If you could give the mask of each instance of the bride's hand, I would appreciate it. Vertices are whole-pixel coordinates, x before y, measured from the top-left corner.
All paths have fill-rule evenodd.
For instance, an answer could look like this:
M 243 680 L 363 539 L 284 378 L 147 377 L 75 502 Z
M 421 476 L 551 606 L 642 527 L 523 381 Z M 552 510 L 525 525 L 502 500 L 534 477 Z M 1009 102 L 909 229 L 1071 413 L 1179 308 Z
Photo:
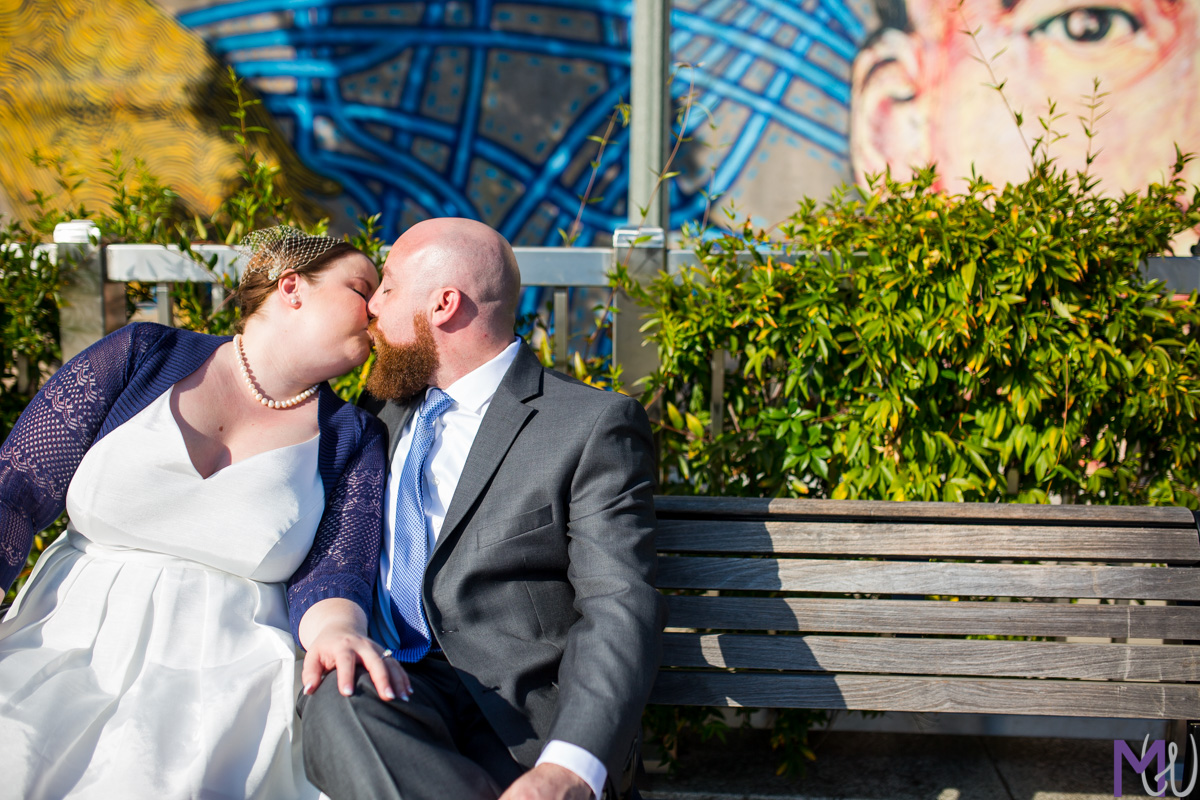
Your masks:
M 330 598 L 314 604 L 305 614 L 300 623 L 301 640 L 307 650 L 301 675 L 305 694 L 312 694 L 327 673 L 336 671 L 339 690 L 345 697 L 353 694 L 357 667 L 360 663 L 370 676 L 378 695 L 385 700 L 408 700 L 412 693 L 410 678 L 397 660 L 385 656 L 385 649 L 365 635 L 366 621 L 362 610 L 353 602 L 337 598 Z

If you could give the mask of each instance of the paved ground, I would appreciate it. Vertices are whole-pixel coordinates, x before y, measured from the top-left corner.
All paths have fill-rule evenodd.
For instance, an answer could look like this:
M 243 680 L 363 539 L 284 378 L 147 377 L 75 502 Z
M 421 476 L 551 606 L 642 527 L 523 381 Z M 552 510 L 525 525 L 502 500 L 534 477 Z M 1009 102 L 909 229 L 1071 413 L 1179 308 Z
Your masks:
M 764 731 L 734 731 L 725 743 L 685 742 L 681 749 L 682 770 L 678 778 L 652 774 L 642 783 L 645 800 L 931 800 L 1097 800 L 1113 798 L 1113 745 L 1111 740 L 1019 739 L 993 737 L 831 732 L 812 735 L 818 759 L 803 779 L 778 778 Z M 1146 797 L 1139 778 L 1126 767 L 1123 782 L 1124 797 Z M 1200 785 L 1191 795 L 1200 800 Z

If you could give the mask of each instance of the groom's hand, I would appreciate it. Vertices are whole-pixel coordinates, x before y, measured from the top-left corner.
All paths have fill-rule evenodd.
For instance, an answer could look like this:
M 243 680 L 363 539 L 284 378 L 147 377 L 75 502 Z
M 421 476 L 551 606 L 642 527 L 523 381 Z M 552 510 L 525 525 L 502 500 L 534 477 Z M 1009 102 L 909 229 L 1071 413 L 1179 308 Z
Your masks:
M 580 776 L 564 767 L 551 763 L 542 763 L 524 774 L 506 790 L 499 800 L 591 800 L 593 796 L 592 790 Z

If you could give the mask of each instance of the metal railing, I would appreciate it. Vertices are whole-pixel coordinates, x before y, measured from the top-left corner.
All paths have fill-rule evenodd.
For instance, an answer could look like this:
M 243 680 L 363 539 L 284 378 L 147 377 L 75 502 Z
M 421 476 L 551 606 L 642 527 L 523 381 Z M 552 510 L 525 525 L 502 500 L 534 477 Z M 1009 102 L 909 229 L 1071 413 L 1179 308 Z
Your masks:
M 63 306 L 60 315 L 61 342 L 65 361 L 108 333 L 125 324 L 125 283 L 138 282 L 155 286 L 153 317 L 161 324 L 174 325 L 171 290 L 177 282 L 210 283 L 214 306 L 225 299 L 220 277 L 239 277 L 239 256 L 235 249 L 225 245 L 193 244 L 191 254 L 182 253 L 178 247 L 140 244 L 98 245 L 98 232 L 90 222 L 71 222 L 56 230 L 52 255 L 64 255 Z M 609 276 L 620 258 L 636 274 L 650 275 L 665 267 L 675 269 L 693 258 L 691 251 L 667 251 L 661 229 L 616 231 L 613 248 L 515 247 L 524 287 L 547 289 L 553 299 L 549 327 L 556 366 L 567 364 L 571 337 L 571 289 L 609 289 Z M 643 347 L 640 312 L 622 292 L 616 292 L 613 302 L 618 311 L 612 322 L 612 359 L 621 365 L 626 384 L 652 372 L 657 363 L 653 348 Z
M 213 282 L 215 277 L 228 276 L 238 278 L 237 253 L 233 248 L 221 245 L 193 245 L 193 252 L 213 266 L 207 268 L 175 247 L 166 248 L 156 245 L 113 244 L 104 248 L 102 256 L 106 282 L 139 282 L 155 284 L 156 320 L 162 324 L 173 325 L 171 298 L 172 284 L 180 281 Z M 515 248 L 524 286 L 550 289 L 553 294 L 553 338 L 556 363 L 564 363 L 567 357 L 570 334 L 569 290 L 575 288 L 607 288 L 614 257 L 613 250 L 602 248 Z M 220 283 L 213 283 L 213 305 L 224 301 L 224 290 Z
M 69 256 L 70 267 L 65 271 L 60 325 L 64 361 L 126 322 L 124 283 L 135 281 L 155 285 L 155 317 L 161 324 L 174 325 L 171 295 L 172 283 L 188 281 L 212 283 L 213 304 L 223 301 L 223 287 L 214 276 L 238 276 L 237 251 L 225 245 L 193 244 L 193 253 L 209 263 L 207 267 L 177 248 L 154 245 L 113 244 L 100 248 L 93 223 L 73 222 L 56 228 L 54 251 Z M 611 271 L 622 263 L 636 279 L 648 279 L 663 269 L 673 272 L 696 260 L 691 250 L 668 250 L 661 228 L 619 230 L 614 233 L 614 248 L 515 247 L 524 287 L 548 288 L 553 298 L 550 327 L 556 366 L 567 364 L 571 336 L 570 289 L 608 289 Z M 622 367 L 624 384 L 630 386 L 658 366 L 655 350 L 646 346 L 640 330 L 642 313 L 621 291 L 613 299 L 618 312 L 612 322 L 612 359 Z M 1157 257 L 1146 260 L 1147 277 L 1163 280 L 1171 291 L 1184 292 L 1200 289 L 1200 257 Z M 723 400 L 720 389 L 724 376 L 725 353 L 714 353 L 713 421 L 719 427 L 723 418 Z

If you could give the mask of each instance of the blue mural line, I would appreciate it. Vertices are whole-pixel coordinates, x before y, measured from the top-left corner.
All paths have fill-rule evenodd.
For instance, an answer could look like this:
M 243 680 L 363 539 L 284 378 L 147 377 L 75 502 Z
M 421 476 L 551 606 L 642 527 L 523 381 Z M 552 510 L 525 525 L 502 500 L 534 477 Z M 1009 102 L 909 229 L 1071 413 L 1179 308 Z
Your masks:
M 448 123 L 423 117 L 406 115 L 392 109 L 366 104 L 346 106 L 344 112 L 348 118 L 359 121 L 386 125 L 394 128 L 398 131 L 412 135 L 417 135 L 444 143 L 452 143 L 457 130 Z M 287 95 L 275 94 L 264 99 L 264 104 L 269 110 L 286 109 L 289 99 Z
M 748 0 L 774 17 L 791 25 L 807 36 L 827 46 L 840 56 L 848 61 L 852 60 L 857 53 L 857 41 L 844 35 L 824 22 L 813 18 L 813 14 L 786 0 Z
M 845 104 L 849 103 L 849 88 L 843 79 L 817 66 L 807 62 L 773 43 L 748 33 L 676 10 L 673 16 L 677 30 L 685 30 L 728 42 L 803 79 L 824 94 Z
M 423 162 L 408 153 L 394 150 L 349 122 L 341 112 L 341 104 L 339 98 L 330 98 L 326 105 L 326 109 L 341 131 L 357 146 L 384 160 L 384 164 L 364 160 L 364 169 L 368 169 L 377 178 L 386 179 L 393 185 L 406 191 L 414 191 L 413 181 L 424 187 L 426 193 L 440 196 L 440 203 L 431 197 L 424 204 L 428 207 L 439 207 L 444 215 L 478 217 L 478 210 L 460 190 L 459 185 L 449 183 Z M 400 175 L 388 167 L 392 164 L 401 170 Z M 402 173 L 408 173 L 407 179 Z
M 267 11 L 297 11 L 294 30 L 213 37 L 212 50 L 227 54 L 237 49 L 289 44 L 298 49 L 298 60 L 245 60 L 236 66 L 245 77 L 275 74 L 298 78 L 295 98 L 266 91 L 267 108 L 281 116 L 295 116 L 295 140 L 302 159 L 346 187 L 346 197 L 366 211 L 382 210 L 384 225 L 395 227 L 403 214 L 457 213 L 486 218 L 507 234 L 557 244 L 557 228 L 571 224 L 592 171 L 587 166 L 567 181 L 563 173 L 586 145 L 586 135 L 599 132 L 617 99 L 629 97 L 628 24 L 632 6 L 627 0 L 515 1 L 517 5 L 597 13 L 600 35 L 589 41 L 571 39 L 569 31 L 549 36 L 490 30 L 493 0 L 473 0 L 474 14 L 466 25 L 452 28 L 444 10 L 431 19 L 426 4 L 423 25 L 330 24 L 332 8 L 400 5 L 366 0 L 248 0 L 179 16 L 185 24 L 197 25 Z M 823 122 L 783 105 L 787 91 L 801 81 L 844 109 L 848 97 L 847 80 L 814 63 L 811 47 L 818 38 L 834 56 L 846 55 L 860 25 L 849 10 L 825 8 L 831 0 L 819 0 L 807 15 L 788 0 L 715 0 L 691 11 L 674 11 L 673 51 L 703 62 L 709 71 L 695 75 L 696 102 L 724 115 L 727 103 L 750 109 L 727 152 L 721 152 L 707 184 L 717 193 L 735 185 L 763 144 L 773 124 L 840 157 L 846 152 L 845 132 L 828 130 Z M 487 82 L 486 70 L 497 50 L 586 61 L 603 70 L 609 86 L 569 122 L 564 134 L 541 164 L 490 137 L 479 128 Z M 409 50 L 399 107 L 381 108 L 347 96 L 334 79 L 379 68 Z M 421 116 L 438 74 L 433 59 L 439 48 L 467 48 L 466 74 L 451 78 L 464 97 L 451 121 Z M 592 193 L 603 198 L 583 208 L 580 244 L 626 221 L 615 209 L 623 207 L 629 172 L 622 170 Z M 468 193 L 476 163 L 489 165 L 488 181 L 501 181 L 511 198 L 515 181 L 519 195 L 506 211 L 481 213 Z M 673 182 L 667 188 L 675 224 L 703 213 L 707 201 L 699 189 Z M 313 130 L 313 113 L 333 119 L 334 134 L 355 147 L 355 152 L 321 152 Z M 414 151 L 414 136 L 432 139 L 451 153 L 441 166 L 432 166 Z M 627 157 L 628 133 L 622 128 L 607 146 L 601 172 Z M 757 64 L 774 68 L 763 92 L 742 85 Z M 308 116 L 287 110 L 288 101 L 302 100 L 311 90 L 328 97 L 310 107 Z M 774 39 L 786 23 L 802 34 L 792 46 L 780 46 Z M 708 122 L 705 114 L 695 112 L 684 134 L 692 135 Z M 392 132 L 391 140 L 367 133 L 368 125 L 381 125 Z M 676 97 L 687 89 L 684 75 L 672 87 Z M 701 43 L 699 53 L 686 49 Z
M 498 228 L 510 240 L 547 191 L 554 179 L 569 162 L 571 157 L 591 133 L 605 119 L 621 96 L 628 93 L 628 84 L 611 87 L 596 99 L 578 118 L 542 166 L 541 170 L 526 188 L 526 192 L 506 215 Z
M 723 159 L 710 184 L 713 194 L 722 194 L 729 189 L 745 167 L 762 131 L 766 127 L 756 114 L 743 124 L 740 134 L 733 139 L 736 145 L 730 155 Z M 757 57 L 753 52 L 741 52 L 723 73 L 727 82 L 736 83 L 741 79 Z M 701 97 L 699 103 L 715 114 L 722 103 L 729 98 L 711 93 Z M 718 39 L 704 56 L 704 61 L 719 62 L 729 48 Z M 771 18 L 760 27 L 759 33 L 765 36 L 773 36 L 782 25 L 781 21 Z M 735 25 L 749 26 L 758 12 L 749 6 L 735 19 Z M 804 53 L 811 44 L 811 39 L 802 36 L 792 48 Z M 701 209 L 709 201 L 698 194 L 691 206 Z M 704 120 L 697 120 L 684 135 L 691 135 Z M 685 43 L 684 34 L 677 33 L 675 41 L 682 48 Z M 715 3 L 706 7 L 706 11 L 719 4 Z M 837 136 L 837 131 L 829 131 L 832 135 Z M 821 124 L 813 120 L 814 125 Z
M 435 39 L 439 46 L 487 47 L 497 49 L 509 49 L 538 54 L 628 67 L 631 59 L 629 52 L 615 52 L 601 45 L 558 40 L 522 33 L 444 27 L 436 29 L 407 28 L 390 33 L 387 38 L 388 49 L 398 52 L 408 47 Z M 378 39 L 378 31 L 356 27 L 331 26 L 322 29 L 280 30 L 231 35 L 213 39 L 209 47 L 219 56 L 238 50 L 285 46 L 297 47 L 362 45 L 363 41 Z M 336 60 L 343 64 L 363 62 L 362 56 Z M 357 70 L 340 69 L 339 74 Z
M 728 190 L 746 166 L 770 118 L 757 113 L 744 123 L 734 141 L 735 145 L 728 156 L 723 158 L 709 185 L 713 194 L 721 194 Z M 682 208 L 677 202 L 672 202 L 672 220 L 676 225 L 690 220 L 702 212 L 709 201 L 697 191 Z M 753 53 L 741 52 L 729 67 L 722 71 L 726 81 L 734 84 L 743 77 L 755 60 Z M 777 102 L 783 96 L 792 75 L 777 71 L 772 88 L 767 91 L 768 98 Z M 714 40 L 714 44 L 704 55 L 704 61 L 718 62 L 730 48 L 719 40 Z M 718 93 L 711 92 L 702 96 L 699 102 L 715 113 L 723 101 L 730 99 Z M 765 35 L 772 35 L 783 24 L 776 20 L 768 20 L 759 30 Z M 736 20 L 736 24 L 749 25 L 758 12 L 747 8 Z M 684 136 L 691 135 L 701 125 L 708 121 L 699 115 L 684 132 Z M 812 43 L 806 36 L 797 41 L 796 50 L 806 48 Z M 686 92 L 685 77 L 679 76 L 677 94 Z M 676 34 L 674 44 L 684 45 L 683 34 Z M 672 185 L 672 193 L 679 194 L 678 185 Z M 610 191 L 620 188 L 612 185 Z
M 707 88 L 713 88 L 731 99 L 769 116 L 794 132 L 830 151 L 843 156 L 848 148 L 843 133 L 834 131 L 808 118 L 788 109 L 773 105 L 765 98 L 708 73 L 702 73 L 697 76 L 696 83 Z
M 394 0 L 243 0 L 213 7 L 184 12 L 176 17 L 180 23 L 188 27 L 199 27 L 254 15 L 294 11 L 311 8 L 329 8 L 350 6 L 363 7 L 378 5 L 405 5 Z M 633 7 L 632 0 L 562 0 L 558 2 L 551 0 L 522 0 L 521 5 L 589 11 L 627 18 L 631 16 Z M 420 5 L 419 0 L 412 0 L 411 5 Z
M 722 194 L 730 188 L 747 165 L 770 121 L 768 116 L 756 111 L 744 124 L 734 142 L 731 152 L 720 164 L 714 173 L 711 185 L 715 194 Z M 764 93 L 765 98 L 777 105 L 784 98 L 792 76 L 783 71 L 778 71 Z M 767 35 L 773 35 L 782 24 L 778 18 L 772 18 L 762 26 L 762 31 Z M 792 48 L 800 52 L 807 52 L 813 42 L 809 36 L 801 36 Z
M 349 155 L 334 151 L 322 151 L 320 159 L 340 169 L 360 175 L 366 179 L 385 179 L 396 185 L 405 185 L 407 190 L 418 197 L 416 198 L 432 216 L 456 216 L 455 209 L 446 207 L 430 196 L 427 188 L 423 191 L 407 186 L 404 177 L 373 162 L 367 162 Z M 372 209 L 376 201 L 373 199 L 363 208 Z M 422 202 L 422 198 L 431 202 L 430 206 Z
M 470 201 L 453 186 L 448 184 L 429 167 L 409 154 L 386 147 L 384 143 L 360 130 L 346 118 L 342 111 L 342 100 L 336 96 L 328 97 L 323 103 L 313 103 L 309 106 L 313 112 L 327 115 L 338 124 L 338 129 L 357 146 L 401 168 L 408 176 L 399 175 L 385 165 L 364 160 L 361 168 L 368 174 L 417 195 L 420 202 L 428 208 L 440 208 L 443 214 L 471 216 L 474 209 Z
M 359 146 L 369 150 L 386 159 L 400 159 L 403 166 L 423 177 L 425 185 L 437 185 L 437 181 L 431 177 L 426 165 L 415 163 L 405 154 L 399 154 L 381 147 L 377 140 L 364 133 L 359 133 L 350 120 L 351 116 L 361 116 L 362 110 L 357 107 L 350 107 L 336 111 L 328 110 L 332 117 L 336 112 L 340 130 L 355 134 L 354 141 Z M 534 167 L 501 146 L 481 138 L 477 154 L 509 172 L 519 181 L 527 182 L 534 177 Z M 549 199 L 570 207 L 578 204 L 578 199 L 557 187 L 551 187 Z M 610 228 L 616 216 L 593 211 L 584 215 L 588 223 Z M 393 181 L 397 188 L 412 189 L 410 183 Z M 460 196 L 452 199 L 460 206 L 470 201 Z M 473 203 L 469 205 L 472 211 L 478 212 Z M 467 213 L 460 208 L 456 213 Z M 427 199 L 425 205 L 432 205 Z
M 451 173 L 451 182 L 463 187 L 466 183 L 481 110 L 480 106 L 485 85 L 485 76 L 487 53 L 482 47 L 474 47 L 469 51 L 470 69 L 470 80 L 468 86 L 468 95 L 460 117 L 459 138 L 454 157 Z M 476 0 L 474 22 L 480 30 L 486 30 L 491 17 L 489 0 Z
M 594 224 L 598 227 L 610 230 L 614 220 L 620 224 L 624 224 L 626 218 L 617 216 L 609 210 L 616 200 L 624 197 L 624 191 L 617 195 L 605 191 L 605 205 L 593 203 L 584 206 L 581 218 L 581 222 L 589 225 Z M 579 196 L 584 191 L 574 192 L 560 184 L 556 184 L 548 189 L 546 199 L 565 211 L 569 211 L 573 220 L 582 202 Z
M 400 107 L 407 112 L 415 115 L 419 108 L 420 100 L 424 93 L 424 82 L 429 73 L 428 66 L 434 49 L 427 43 L 423 43 L 415 48 L 411 57 Z M 425 8 L 424 25 L 432 27 L 444 22 L 444 4 L 435 0 Z M 398 143 L 400 149 L 406 149 L 411 146 L 411 140 L 406 139 Z
M 362 52 L 339 59 L 304 57 L 305 48 L 299 48 L 296 57 L 291 59 L 229 60 L 244 77 L 288 76 L 337 79 L 345 75 L 350 75 L 373 68 L 398 56 L 411 46 L 407 43 L 395 44 L 388 42 Z
M 421 136 L 450 146 L 454 145 L 458 130 L 448 123 L 417 117 L 411 117 L 390 109 L 368 105 L 348 105 L 342 107 L 340 112 L 345 119 L 357 122 L 381 124 Z M 530 180 L 534 177 L 537 167 L 527 159 L 499 143 L 483 137 L 476 139 L 475 147 L 477 154 L 500 165 L 517 179 L 523 181 Z M 285 113 L 290 110 L 287 97 L 277 95 L 266 99 L 265 104 L 272 113 Z
M 820 0 L 820 7 L 839 22 L 856 45 L 861 44 L 866 35 L 865 27 L 862 22 L 847 6 L 844 0 Z
M 734 146 L 713 173 L 709 184 L 712 194 L 723 194 L 729 189 L 745 167 L 758 141 L 758 137 L 748 138 L 754 134 L 754 114 L 742 126 L 737 136 L 733 138 Z M 755 54 L 743 52 L 737 55 L 729 69 L 725 71 L 728 80 L 739 84 L 756 60 Z M 715 114 L 726 98 L 713 93 L 702 96 L 702 101 L 712 105 L 711 112 Z M 777 20 L 770 20 L 762 26 L 764 35 L 773 35 L 781 25 Z M 738 18 L 738 23 L 749 24 L 756 14 L 750 6 Z M 714 63 L 720 59 L 729 48 L 722 40 L 710 50 L 721 53 L 714 57 Z M 686 136 L 694 133 L 694 129 L 681 132 Z M 707 205 L 708 199 L 700 195 L 703 205 Z M 713 102 L 714 95 L 718 100 Z
M 399 196 L 395 191 L 384 192 L 383 201 L 383 207 L 379 210 L 380 216 L 379 222 L 380 228 L 380 235 L 385 238 L 389 236 L 389 232 L 398 232 L 401 201 Z M 365 213 L 370 214 L 370 209 L 364 209 Z
M 297 135 L 294 142 L 298 155 L 304 163 L 320 174 L 338 182 L 346 193 L 347 191 L 363 209 L 370 208 L 374 200 L 374 195 L 358 182 L 355 178 L 331 165 L 324 164 L 322 152 L 314 148 L 311 135 L 312 127 L 312 110 L 309 101 L 297 97 L 294 111 L 297 124 Z M 303 131 L 310 135 L 301 135 Z
M 629 49 L 629 41 L 623 41 L 618 30 L 618 21 L 611 15 L 606 14 L 600 16 L 599 22 L 602 33 L 602 40 L 606 46 L 615 49 Z M 611 83 L 619 81 L 625 74 L 617 65 L 608 64 L 606 68 L 608 81 Z
M 724 161 L 718 169 L 714 181 L 714 186 L 722 187 L 722 192 L 727 190 L 741 173 L 757 148 L 766 129 L 770 122 L 770 117 L 762 113 L 755 113 L 748 121 L 735 141 L 728 161 L 739 166 L 735 172 L 732 166 L 728 170 Z M 780 73 L 775 76 L 768 88 L 767 93 L 769 99 L 776 100 L 783 95 L 789 82 L 786 74 Z

